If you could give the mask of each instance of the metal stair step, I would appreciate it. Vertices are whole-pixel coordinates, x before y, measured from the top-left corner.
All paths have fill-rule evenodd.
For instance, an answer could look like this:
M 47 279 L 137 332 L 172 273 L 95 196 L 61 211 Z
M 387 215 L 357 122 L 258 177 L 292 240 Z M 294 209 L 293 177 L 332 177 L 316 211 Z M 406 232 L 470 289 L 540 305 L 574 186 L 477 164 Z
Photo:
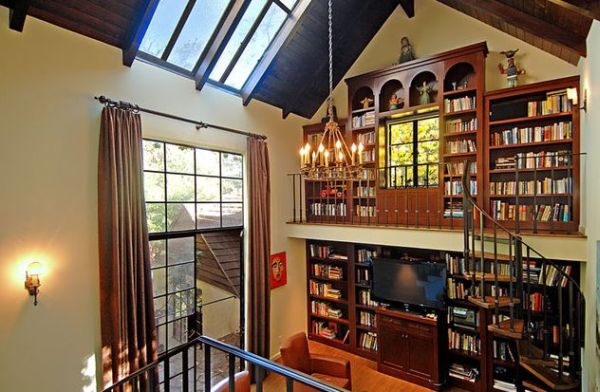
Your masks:
M 541 363 L 539 360 L 521 356 L 520 359 L 520 366 L 541 382 L 548 388 L 555 391 L 568 391 L 577 390 L 579 386 L 578 382 L 570 377 L 565 375 L 559 376 L 558 372 L 553 370 L 548 364 Z
M 514 324 L 511 329 L 511 320 L 505 320 L 498 323 L 498 325 L 494 324 L 488 325 L 488 331 L 497 336 L 515 339 L 519 340 L 523 338 L 524 325 L 524 321 L 519 319 L 514 319 Z

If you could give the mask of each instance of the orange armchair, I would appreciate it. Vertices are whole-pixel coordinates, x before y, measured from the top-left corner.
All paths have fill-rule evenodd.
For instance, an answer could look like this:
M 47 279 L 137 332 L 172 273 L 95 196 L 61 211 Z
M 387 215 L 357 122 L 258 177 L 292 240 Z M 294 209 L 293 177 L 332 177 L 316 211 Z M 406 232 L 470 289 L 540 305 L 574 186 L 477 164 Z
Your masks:
M 243 371 L 235 374 L 235 392 L 251 392 L 250 385 L 250 379 L 248 371 Z M 211 392 L 229 392 L 229 377 L 220 382 L 211 389 Z
M 280 348 L 282 361 L 284 365 L 312 376 L 326 383 L 351 390 L 351 374 L 350 361 L 316 354 L 310 354 L 308 346 L 308 341 L 305 333 L 301 332 L 294 335 L 286 339 L 282 344 Z M 316 390 L 300 383 L 294 382 L 294 392 L 311 392 Z

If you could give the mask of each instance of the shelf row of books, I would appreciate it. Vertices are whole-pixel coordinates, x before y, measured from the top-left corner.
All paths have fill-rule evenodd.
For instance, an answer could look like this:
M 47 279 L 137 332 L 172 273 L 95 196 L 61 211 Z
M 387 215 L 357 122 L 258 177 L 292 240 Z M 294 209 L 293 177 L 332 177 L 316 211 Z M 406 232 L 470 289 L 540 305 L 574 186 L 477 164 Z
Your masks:
M 375 144 L 376 142 L 376 135 L 375 131 L 371 131 L 369 132 L 363 133 L 356 135 L 356 143 L 358 144 L 362 143 L 364 145 L 371 144 Z
M 342 299 L 342 294 L 341 290 L 333 288 L 331 284 L 317 282 L 310 279 L 309 286 L 309 294 L 327 298 L 336 299 Z
M 309 251 L 310 257 L 315 258 L 320 258 L 324 259 L 329 257 L 329 256 L 334 254 L 334 247 L 332 246 L 324 246 L 316 244 L 310 244 L 309 247 Z
M 467 140 L 456 140 L 447 142 L 446 147 L 446 153 L 453 154 L 457 153 L 476 152 L 477 150 L 475 141 L 469 139 Z
M 359 336 L 358 343 L 359 347 L 364 349 L 367 350 L 374 351 L 376 352 L 378 348 L 377 343 L 377 334 L 373 332 L 361 332 Z
M 464 216 L 464 211 L 462 201 L 450 201 L 446 203 L 445 202 L 444 214 L 444 218 L 463 218 Z
M 536 284 L 556 287 L 560 285 L 564 288 L 568 284 L 568 279 L 571 275 L 573 267 L 570 265 L 556 266 L 545 264 L 543 268 L 537 265 L 536 261 L 523 261 L 522 266 L 523 281 Z
M 464 172 L 464 168 L 465 166 L 464 162 L 454 162 L 450 163 L 447 163 L 447 166 L 446 166 L 448 174 L 454 177 L 455 176 L 462 176 Z M 477 174 L 477 165 L 473 163 L 469 165 L 469 174 Z
M 530 294 L 528 300 L 526 296 L 526 301 L 525 308 L 532 310 L 530 311 L 538 312 L 542 312 L 544 309 L 544 300 L 542 294 L 543 293 L 537 292 Z
M 478 337 L 470 334 L 459 332 L 449 329 L 448 332 L 448 341 L 449 349 L 456 350 L 471 354 L 479 355 L 481 352 L 481 339 Z
M 345 202 L 339 203 L 335 202 L 333 203 L 311 203 L 309 206 L 309 210 L 312 215 L 319 216 L 346 216 L 346 208 L 347 206 Z
M 376 193 L 376 189 L 377 188 L 373 187 L 358 186 L 357 188 L 356 186 L 356 191 L 355 196 L 360 198 L 375 197 Z
M 567 150 L 559 150 L 561 151 L 549 152 L 542 151 L 535 153 L 537 152 L 518 153 L 514 156 L 508 157 L 500 157 L 495 160 L 494 169 L 529 169 L 550 168 L 571 165 L 571 161 L 572 153 Z
M 344 316 L 342 310 L 331 306 L 326 302 L 312 300 L 311 303 L 311 311 L 314 315 L 327 317 L 340 319 Z
M 375 113 L 374 111 L 370 111 L 361 115 L 355 116 L 352 117 L 352 127 L 355 128 L 359 128 L 369 126 L 371 126 L 375 124 Z
M 444 109 L 446 113 L 468 110 L 476 108 L 476 96 L 465 96 L 460 98 L 448 99 L 444 99 Z
M 458 196 L 463 194 L 462 185 L 462 181 L 458 180 L 452 181 L 445 181 L 444 186 L 444 195 L 453 195 Z M 477 181 L 472 178 L 469 182 L 469 191 L 472 196 L 477 195 Z
M 360 263 L 371 263 L 373 259 L 373 258 L 377 257 L 377 251 L 369 249 L 363 249 L 365 248 L 361 249 L 357 249 L 357 261 Z
M 375 314 L 369 312 L 363 311 L 359 311 L 359 324 L 365 326 L 374 327 L 378 326 L 376 324 L 376 318 Z
M 462 282 L 458 282 L 451 278 L 447 278 L 447 295 L 449 299 L 466 299 L 470 295 L 470 291 L 468 287 Z
M 375 301 L 371 299 L 371 294 L 370 290 L 366 289 L 362 289 L 357 292 L 357 300 L 358 304 L 368 306 L 375 307 L 379 306 L 379 302 Z
M 544 327 L 544 322 L 541 320 L 537 321 L 530 321 L 528 325 L 528 332 L 533 339 L 540 341 L 544 341 L 544 334 L 547 334 L 550 342 L 555 345 L 559 343 L 560 330 L 558 325 L 549 325 L 548 327 Z M 566 331 L 569 327 L 567 323 L 564 328 L 563 332 L 567 333 Z
M 321 142 L 322 138 L 322 133 L 316 133 L 312 134 L 308 134 L 307 137 L 307 143 L 314 147 L 315 146 L 319 146 Z
M 363 164 L 364 163 L 370 163 L 375 161 L 375 157 L 376 151 L 375 149 L 372 149 L 368 150 L 364 150 L 361 154 Z
M 449 367 L 449 376 L 458 379 L 473 383 L 478 379 L 480 371 L 477 368 L 468 366 L 463 364 L 456 363 L 452 363 Z
M 374 206 L 369 206 L 355 205 L 357 216 L 362 217 L 375 217 L 376 215 L 376 207 Z
M 457 256 L 446 253 L 445 257 L 447 272 L 452 275 L 464 275 L 468 268 L 465 261 L 464 257 Z
M 564 194 L 573 192 L 573 182 L 571 177 L 567 177 L 559 179 L 552 179 L 547 177 L 542 180 L 534 181 L 519 181 L 518 187 L 516 181 L 506 181 L 490 182 L 490 195 L 516 195 L 517 193 L 520 195 L 541 195 Z
M 334 280 L 342 280 L 344 276 L 343 272 L 343 268 L 335 266 L 315 263 L 311 265 L 312 270 L 312 274 L 315 276 L 326 278 Z
M 518 390 L 516 386 L 513 382 L 496 379 L 494 379 L 494 383 L 493 386 L 495 390 L 503 391 L 504 392 L 517 392 Z
M 494 132 L 490 135 L 490 146 L 511 145 L 517 144 L 538 143 L 548 141 L 564 140 L 572 138 L 572 125 L 570 121 L 568 122 L 559 122 L 551 125 L 531 127 L 521 128 L 516 127 L 502 131 Z
M 545 100 L 529 101 L 527 107 L 528 117 L 568 112 L 572 110 L 572 106 L 571 102 L 567 97 L 566 89 L 547 93 L 547 97 Z
M 460 119 L 454 119 L 446 121 L 446 133 L 460 133 L 477 131 L 477 118 L 473 118 L 468 120 Z
M 371 278 L 371 273 L 369 269 L 367 268 L 360 268 L 360 267 L 356 269 L 356 278 L 357 282 L 363 283 L 367 283 L 370 282 Z
M 498 200 L 492 200 L 491 205 L 492 215 L 495 220 L 510 220 L 548 222 L 567 222 L 571 221 L 570 205 L 558 203 L 554 205 L 516 205 Z
M 325 321 L 313 320 L 311 326 L 312 324 L 312 333 L 321 337 L 329 339 L 340 339 L 343 343 L 347 342 L 349 335 L 349 331 L 347 329 L 342 339 L 338 324 L 335 322 L 329 322 Z
M 492 348 L 493 358 L 496 359 L 501 359 L 499 360 L 514 362 L 515 360 L 515 356 L 511 348 L 509 343 L 504 341 L 500 341 L 495 339 L 493 341 Z

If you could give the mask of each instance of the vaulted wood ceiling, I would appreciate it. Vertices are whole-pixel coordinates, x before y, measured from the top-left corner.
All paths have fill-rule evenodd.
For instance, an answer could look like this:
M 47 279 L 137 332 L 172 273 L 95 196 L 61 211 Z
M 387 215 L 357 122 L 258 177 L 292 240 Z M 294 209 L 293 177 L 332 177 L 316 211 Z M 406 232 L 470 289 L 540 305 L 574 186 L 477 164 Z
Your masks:
M 241 91 L 244 104 L 257 99 L 281 108 L 284 116 L 292 113 L 311 118 L 327 96 L 328 87 L 327 52 L 327 9 L 325 0 L 312 0 L 298 22 L 273 56 L 273 61 L 251 77 L 252 82 Z M 600 19 L 600 0 L 437 0 L 444 4 L 543 50 L 572 64 L 577 64 L 581 56 L 586 56 L 586 39 L 593 19 Z M 131 65 L 136 55 L 141 41 L 159 0 L 0 0 L 0 4 L 10 8 L 9 24 L 12 29 L 22 31 L 29 15 L 122 49 L 124 65 Z M 338 83 L 389 16 L 399 4 L 407 15 L 414 16 L 414 0 L 334 0 L 334 84 Z

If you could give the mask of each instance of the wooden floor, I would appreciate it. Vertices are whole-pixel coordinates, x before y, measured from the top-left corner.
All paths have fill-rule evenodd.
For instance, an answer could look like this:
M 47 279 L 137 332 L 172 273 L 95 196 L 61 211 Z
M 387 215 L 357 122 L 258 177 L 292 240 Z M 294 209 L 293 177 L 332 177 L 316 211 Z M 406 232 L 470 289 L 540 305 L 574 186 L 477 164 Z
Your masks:
M 310 352 L 321 354 L 347 359 L 351 361 L 352 383 L 352 391 L 357 392 L 397 392 L 430 391 L 429 389 L 386 375 L 377 371 L 375 362 L 317 342 L 310 341 Z M 285 381 L 281 376 L 272 374 L 267 377 L 263 386 L 264 392 L 281 392 L 285 391 Z M 452 388 L 447 390 L 455 392 L 462 391 L 461 389 Z

